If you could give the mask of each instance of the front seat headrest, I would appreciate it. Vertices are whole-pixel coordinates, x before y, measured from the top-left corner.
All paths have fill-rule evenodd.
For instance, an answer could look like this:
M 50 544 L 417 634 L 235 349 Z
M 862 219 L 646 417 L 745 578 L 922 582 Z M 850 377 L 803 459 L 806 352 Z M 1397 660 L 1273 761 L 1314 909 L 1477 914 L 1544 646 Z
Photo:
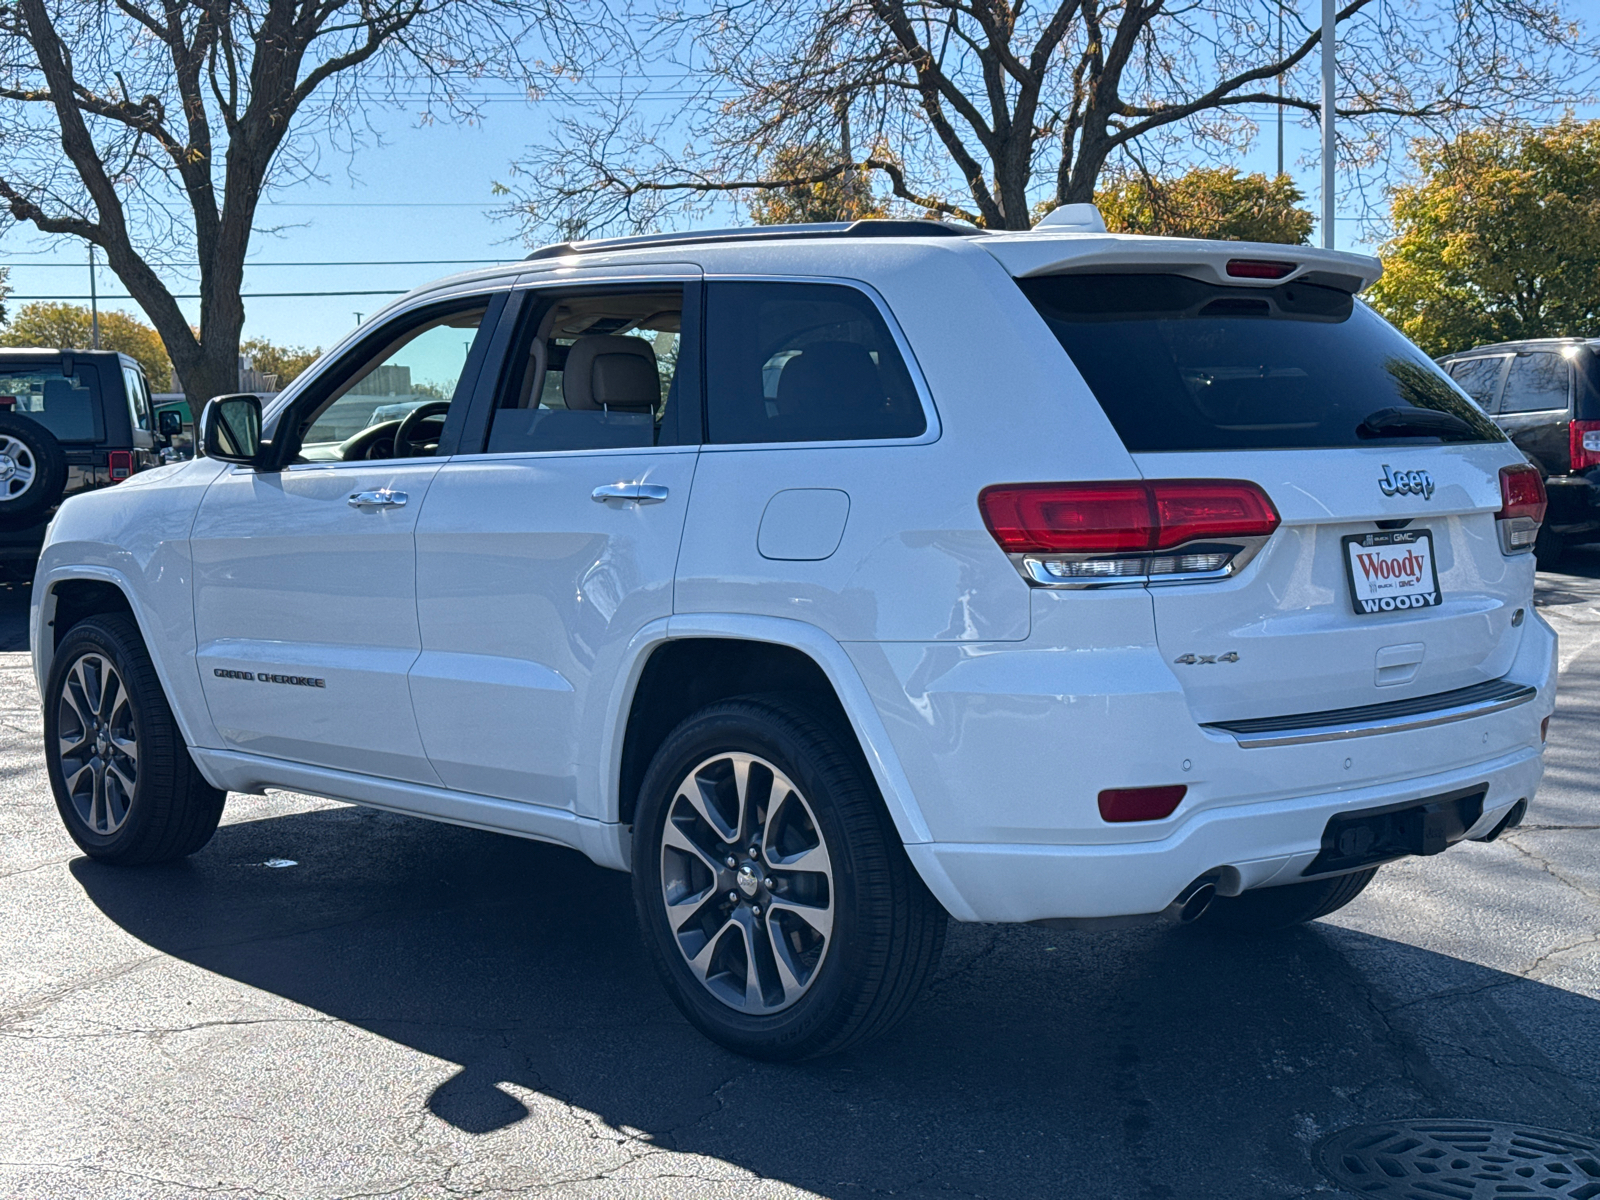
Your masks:
M 659 373 L 653 347 L 645 339 L 629 336 L 590 335 L 579 338 L 568 350 L 562 378 L 563 397 L 569 410 L 580 411 L 604 410 L 633 413 L 650 413 L 660 401 Z

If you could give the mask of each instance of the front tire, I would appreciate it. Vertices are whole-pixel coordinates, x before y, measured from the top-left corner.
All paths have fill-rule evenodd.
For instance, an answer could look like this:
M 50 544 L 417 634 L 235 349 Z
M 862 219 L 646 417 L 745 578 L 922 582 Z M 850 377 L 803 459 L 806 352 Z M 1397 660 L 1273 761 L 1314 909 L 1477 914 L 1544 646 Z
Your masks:
M 1325 916 L 1347 905 L 1363 891 L 1377 873 L 1378 868 L 1374 867 L 1326 879 L 1252 890 L 1235 897 L 1216 897 L 1196 924 L 1198 928 L 1244 934 L 1275 932 Z
M 796 1060 L 830 1054 L 882 1034 L 903 1018 L 940 959 L 948 918 L 914 870 L 857 751 L 832 725 L 807 708 L 784 697 L 748 697 L 714 704 L 689 717 L 665 740 L 644 777 L 634 826 L 633 871 L 635 904 L 648 953 L 683 1016 L 709 1038 L 739 1053 L 766 1060 Z
M 195 768 L 135 624 L 127 617 L 112 615 L 88 618 L 68 631 L 57 649 L 46 684 L 45 731 L 47 770 L 60 814 L 70 836 L 86 854 L 99 860 L 128 864 L 172 861 L 196 852 L 210 840 L 220 820 L 226 793 L 210 786 Z

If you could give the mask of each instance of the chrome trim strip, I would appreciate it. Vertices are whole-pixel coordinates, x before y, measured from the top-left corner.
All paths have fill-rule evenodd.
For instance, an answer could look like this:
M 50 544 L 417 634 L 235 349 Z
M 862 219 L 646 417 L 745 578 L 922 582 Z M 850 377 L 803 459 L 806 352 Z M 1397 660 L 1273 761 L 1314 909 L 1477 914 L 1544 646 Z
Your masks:
M 1029 586 L 1053 590 L 1083 590 L 1119 587 L 1160 587 L 1225 580 L 1238 574 L 1248 565 L 1270 538 L 1254 537 L 1199 539 L 1157 552 L 1146 551 L 1120 554 L 1057 554 L 1034 552 L 1007 554 Z M 1165 573 L 1094 577 L 1062 577 L 1049 574 L 1043 560 L 1084 562 L 1099 559 L 1147 560 L 1203 552 L 1207 550 L 1232 551 L 1232 556 L 1222 568 L 1208 572 Z
M 1264 748 L 1334 741 L 1438 726 L 1487 715 L 1522 705 L 1536 698 L 1538 689 L 1532 685 L 1521 685 L 1497 680 L 1502 686 L 1477 699 L 1422 712 L 1387 718 L 1375 715 L 1364 719 L 1356 716 L 1362 709 L 1345 710 L 1351 716 L 1316 726 L 1261 728 L 1256 720 L 1201 725 L 1206 731 L 1231 736 L 1242 749 Z M 1380 710 L 1388 705 L 1374 705 L 1365 711 Z M 1232 729 L 1229 725 L 1253 727 L 1243 730 Z M 1328 713 L 1329 718 L 1339 715 L 1336 709 Z

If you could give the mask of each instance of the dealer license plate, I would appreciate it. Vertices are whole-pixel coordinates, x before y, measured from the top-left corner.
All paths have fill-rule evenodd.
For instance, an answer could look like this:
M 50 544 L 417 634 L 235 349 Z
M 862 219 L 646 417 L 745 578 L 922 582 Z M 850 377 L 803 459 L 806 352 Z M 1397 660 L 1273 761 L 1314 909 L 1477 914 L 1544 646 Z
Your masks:
M 1365 615 L 1438 606 L 1441 602 L 1431 531 L 1425 530 L 1403 530 L 1350 535 L 1343 538 L 1353 608 L 1356 613 Z

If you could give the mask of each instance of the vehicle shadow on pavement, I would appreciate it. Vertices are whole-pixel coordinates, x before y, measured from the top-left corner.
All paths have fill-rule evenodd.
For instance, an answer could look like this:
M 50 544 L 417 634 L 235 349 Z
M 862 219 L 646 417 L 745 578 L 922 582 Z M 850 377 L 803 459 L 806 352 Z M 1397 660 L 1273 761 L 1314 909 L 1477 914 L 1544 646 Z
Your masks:
M 434 1117 L 466 1135 L 491 1135 L 528 1118 L 527 1091 L 591 1113 L 596 1133 L 647 1154 L 656 1147 L 704 1155 L 832 1197 L 881 1190 L 914 1195 L 1202 1197 L 1300 1196 L 1329 1187 L 1312 1164 L 1312 1147 L 1329 1131 L 1368 1120 L 1425 1115 L 1482 1116 L 1587 1132 L 1600 1108 L 1600 1065 L 1580 1048 L 1600 1044 L 1600 1004 L 1579 995 L 1395 941 L 1325 924 L 1248 942 L 1165 926 L 1088 937 L 1023 927 L 955 926 L 940 975 L 904 1027 L 861 1051 L 793 1067 L 748 1062 L 707 1042 L 682 1020 L 651 973 L 635 934 L 629 879 L 559 848 L 356 808 L 336 808 L 225 826 L 205 852 L 175 867 L 118 870 L 80 858 L 70 868 L 92 901 L 118 926 L 163 953 L 308 1007 L 459 1068 L 426 1101 Z M 363 1103 L 359 1056 L 351 1063 L 350 1104 Z

